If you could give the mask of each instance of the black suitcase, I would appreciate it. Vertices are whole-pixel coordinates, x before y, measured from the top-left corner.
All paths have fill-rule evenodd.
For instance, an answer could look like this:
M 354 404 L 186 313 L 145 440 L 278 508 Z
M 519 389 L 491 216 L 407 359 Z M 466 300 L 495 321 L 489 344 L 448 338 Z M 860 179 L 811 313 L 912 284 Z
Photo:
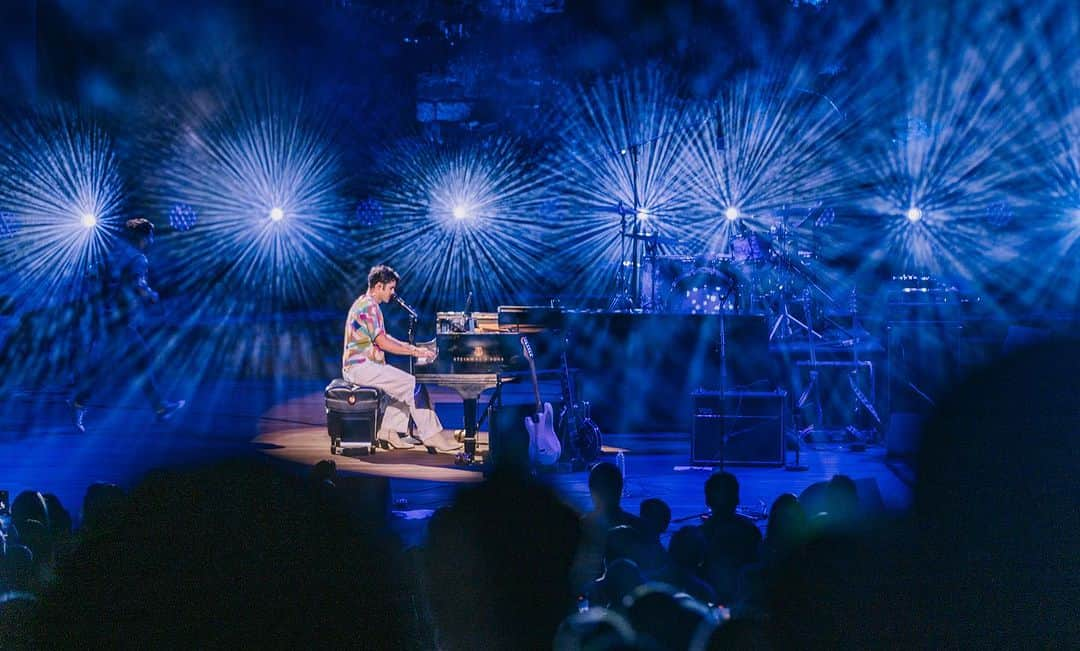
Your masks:
M 375 438 L 380 425 L 383 411 L 383 392 L 377 388 L 352 384 L 342 379 L 335 379 L 325 388 L 325 398 L 328 434 L 331 441 L 331 454 L 340 454 L 348 456 L 375 454 Z

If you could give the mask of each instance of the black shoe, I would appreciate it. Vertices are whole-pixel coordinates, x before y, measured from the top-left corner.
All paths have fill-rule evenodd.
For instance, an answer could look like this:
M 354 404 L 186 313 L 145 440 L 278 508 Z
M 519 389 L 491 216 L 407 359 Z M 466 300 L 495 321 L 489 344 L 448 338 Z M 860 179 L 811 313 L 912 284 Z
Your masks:
M 163 403 L 155 410 L 157 421 L 162 422 L 168 421 L 178 411 L 186 405 L 186 401 L 180 399 L 179 401 L 169 402 L 168 401 Z

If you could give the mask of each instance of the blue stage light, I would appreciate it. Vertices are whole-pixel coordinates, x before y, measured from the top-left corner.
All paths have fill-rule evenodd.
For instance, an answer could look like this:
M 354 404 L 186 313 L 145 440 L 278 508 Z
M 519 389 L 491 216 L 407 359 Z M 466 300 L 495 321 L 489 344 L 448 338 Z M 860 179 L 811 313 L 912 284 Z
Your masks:
M 376 226 L 382 222 L 384 217 L 383 207 L 380 202 L 372 198 L 368 198 L 358 202 L 354 214 L 354 218 L 357 224 L 364 227 Z
M 189 231 L 196 223 L 198 219 L 197 212 L 191 207 L 185 204 L 176 204 L 170 209 L 168 217 L 170 226 L 175 230 L 181 232 Z
M 410 293 L 419 302 L 437 302 L 444 305 L 458 305 L 471 290 L 477 306 L 493 306 L 521 299 L 534 287 L 549 247 L 544 238 L 550 234 L 543 207 L 550 206 L 546 175 L 532 157 L 532 153 L 513 139 L 501 137 L 490 140 L 441 144 L 424 141 L 400 141 L 383 153 L 377 175 L 384 180 L 377 197 L 386 217 L 366 234 L 365 244 L 378 251 L 406 276 Z
M 15 217 L 10 213 L 4 212 L 0 212 L 0 239 L 10 238 L 14 236 L 16 228 Z
M 914 223 L 920 221 L 923 217 L 923 212 L 920 208 L 912 206 L 908 209 L 905 214 L 906 217 L 909 222 Z
M 844 168 L 836 162 L 843 159 L 844 131 L 850 128 L 844 116 L 850 105 L 840 88 L 827 95 L 806 89 L 814 86 L 817 72 L 809 66 L 777 64 L 740 77 L 726 84 L 712 101 L 697 107 L 698 124 L 692 129 L 681 173 L 688 181 L 695 206 L 689 213 L 700 215 L 695 234 L 702 249 L 727 254 L 733 237 L 743 226 L 762 233 L 775 226 L 770 217 L 803 202 L 831 202 L 843 193 Z M 785 238 L 794 235 L 785 229 Z M 795 220 L 786 225 L 795 228 Z
M 29 306 L 65 300 L 78 293 L 86 273 L 106 252 L 118 222 L 122 195 L 122 186 L 111 142 L 106 134 L 95 126 L 63 113 L 44 113 L 29 121 L 3 124 L 0 152 L 0 203 L 19 220 L 21 228 L 12 236 L 0 239 L 0 259 L 11 272 L 5 280 L 15 299 Z
M 161 203 L 185 206 L 176 213 L 183 218 L 197 215 L 200 227 L 174 245 L 176 268 L 169 269 L 186 290 L 214 293 L 215 309 L 233 310 L 274 305 L 305 305 L 330 287 L 345 284 L 345 252 L 350 240 L 343 236 L 348 210 L 343 200 L 339 156 L 326 130 L 326 117 L 310 111 L 300 97 L 270 91 L 237 92 L 233 98 L 216 103 L 212 112 L 200 104 L 182 108 L 176 122 L 195 125 L 178 134 L 163 157 L 167 161 L 156 189 Z
M 619 236 L 648 222 L 649 233 L 662 234 L 665 242 L 677 240 L 692 244 L 701 228 L 696 222 L 695 197 L 684 169 L 687 141 L 703 117 L 685 99 L 685 89 L 676 76 L 657 64 L 567 90 L 560 100 L 560 147 L 554 154 L 547 174 L 556 180 L 563 205 L 559 227 L 548 238 L 561 252 L 557 273 L 560 282 L 572 283 L 579 294 L 597 296 L 616 292 L 614 285 L 626 277 L 620 268 L 633 253 L 628 239 Z

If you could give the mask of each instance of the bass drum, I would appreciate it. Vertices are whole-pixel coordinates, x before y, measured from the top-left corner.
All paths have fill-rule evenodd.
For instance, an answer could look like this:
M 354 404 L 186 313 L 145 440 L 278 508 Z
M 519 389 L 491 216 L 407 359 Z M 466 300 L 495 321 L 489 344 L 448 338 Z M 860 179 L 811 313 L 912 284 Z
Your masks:
M 641 283 L 641 302 L 647 311 L 660 311 L 666 304 L 671 287 L 674 282 L 694 269 L 695 258 L 691 256 L 675 255 L 643 256 Z
M 743 288 L 738 275 L 729 270 L 706 269 L 697 270 L 681 277 L 672 284 L 666 307 L 666 312 L 680 314 L 705 314 L 740 313 Z

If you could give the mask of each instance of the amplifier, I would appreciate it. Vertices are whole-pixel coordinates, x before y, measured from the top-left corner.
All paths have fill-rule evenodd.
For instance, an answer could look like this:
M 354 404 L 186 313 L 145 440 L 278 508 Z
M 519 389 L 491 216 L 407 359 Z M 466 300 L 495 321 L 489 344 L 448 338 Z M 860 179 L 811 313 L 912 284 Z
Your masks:
M 760 391 L 728 391 L 724 392 L 699 390 L 691 394 L 694 406 L 691 440 L 691 462 L 697 464 L 764 466 L 782 466 L 785 462 L 784 432 L 786 427 L 787 392 L 782 390 L 766 392 Z

